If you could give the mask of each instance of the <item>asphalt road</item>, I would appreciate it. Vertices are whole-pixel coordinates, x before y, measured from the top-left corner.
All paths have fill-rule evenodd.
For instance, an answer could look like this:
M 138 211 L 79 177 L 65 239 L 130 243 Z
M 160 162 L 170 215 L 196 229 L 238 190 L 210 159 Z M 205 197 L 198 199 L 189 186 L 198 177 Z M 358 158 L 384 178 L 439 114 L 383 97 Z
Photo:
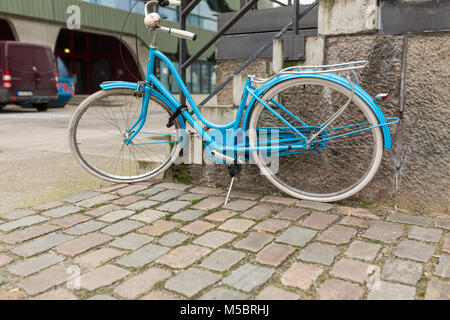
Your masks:
M 77 105 L 68 105 L 64 108 L 49 109 L 45 112 L 38 112 L 34 109 L 8 105 L 0 113 L 0 215 L 17 209 L 34 206 L 66 197 L 79 192 L 84 192 L 109 183 L 92 176 L 81 167 L 72 154 L 68 142 L 68 126 Z M 159 161 L 162 153 L 170 152 L 165 145 L 146 145 L 138 148 L 135 158 L 140 161 L 145 154 L 147 162 Z M 107 135 L 109 131 L 107 118 L 95 118 L 97 121 L 88 122 L 86 127 L 89 139 L 92 132 L 94 139 Z M 145 128 L 158 128 L 159 132 L 166 132 L 167 114 L 159 109 L 153 109 L 152 117 L 147 119 Z M 196 94 L 193 99 L 199 101 L 205 96 Z M 147 136 L 145 143 L 151 141 L 151 136 Z
M 77 106 L 69 105 L 61 109 L 50 109 L 46 112 L 38 112 L 33 109 L 27 109 L 14 106 L 7 106 L 0 114 L 0 214 L 6 213 L 15 209 L 37 205 L 49 201 L 54 201 L 78 192 L 82 192 L 107 183 L 88 174 L 76 161 L 70 151 L 67 140 L 69 122 Z

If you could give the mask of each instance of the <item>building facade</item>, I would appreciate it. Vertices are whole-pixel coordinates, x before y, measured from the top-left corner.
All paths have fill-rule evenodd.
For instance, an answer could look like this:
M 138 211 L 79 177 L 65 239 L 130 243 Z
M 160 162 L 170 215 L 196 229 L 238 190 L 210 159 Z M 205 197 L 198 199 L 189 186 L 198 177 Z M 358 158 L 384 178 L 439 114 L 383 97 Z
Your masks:
M 0 5 L 0 40 L 12 40 L 45 44 L 52 47 L 57 58 L 60 72 L 67 76 L 72 75 L 77 79 L 76 94 L 90 94 L 98 90 L 101 82 L 108 80 L 135 81 L 144 76 L 147 61 L 149 37 L 143 23 L 144 1 L 126 0 L 37 0 L 33 1 L 19 0 L 1 0 Z M 217 28 L 216 10 L 220 9 L 206 1 L 202 1 L 188 17 L 188 29 L 199 34 L 198 41 L 188 43 L 188 53 L 192 54 L 213 35 Z M 187 71 L 187 84 L 193 93 L 208 93 L 215 88 L 215 51 L 212 47 L 194 64 Z M 178 40 L 166 34 L 161 34 L 158 40 L 160 49 L 175 62 L 178 60 Z M 174 8 L 159 8 L 160 15 L 166 19 L 163 24 L 169 27 L 178 27 L 178 10 Z M 163 82 L 176 94 L 179 90 L 165 66 L 158 64 L 157 69 Z M 120 35 L 124 28 L 122 48 L 120 54 Z M 124 27 L 124 22 L 130 9 L 133 9 Z M 135 42 L 137 36 L 137 47 Z

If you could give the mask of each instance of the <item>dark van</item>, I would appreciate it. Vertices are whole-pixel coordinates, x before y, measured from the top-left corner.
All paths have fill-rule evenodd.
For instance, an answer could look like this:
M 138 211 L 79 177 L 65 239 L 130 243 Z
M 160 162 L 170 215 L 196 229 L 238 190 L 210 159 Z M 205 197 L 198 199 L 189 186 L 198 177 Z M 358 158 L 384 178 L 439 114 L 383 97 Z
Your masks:
M 39 111 L 45 111 L 53 100 L 58 99 L 58 87 L 57 89 L 58 78 L 56 60 L 51 48 L 49 46 L 27 43 L 11 41 L 0 41 L 0 108 L 8 104 L 14 104 L 26 107 L 35 107 Z

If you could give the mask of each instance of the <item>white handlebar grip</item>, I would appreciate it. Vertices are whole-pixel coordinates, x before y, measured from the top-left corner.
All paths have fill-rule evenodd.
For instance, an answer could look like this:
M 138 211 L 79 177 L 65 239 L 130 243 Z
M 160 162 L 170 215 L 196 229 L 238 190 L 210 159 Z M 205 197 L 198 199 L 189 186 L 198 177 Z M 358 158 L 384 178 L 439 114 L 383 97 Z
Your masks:
M 170 29 L 169 34 L 171 34 L 180 38 L 191 40 L 193 40 L 195 41 L 197 37 L 197 34 L 187 31 L 171 28 Z
M 181 1 L 179 0 L 169 0 L 169 6 L 181 6 Z

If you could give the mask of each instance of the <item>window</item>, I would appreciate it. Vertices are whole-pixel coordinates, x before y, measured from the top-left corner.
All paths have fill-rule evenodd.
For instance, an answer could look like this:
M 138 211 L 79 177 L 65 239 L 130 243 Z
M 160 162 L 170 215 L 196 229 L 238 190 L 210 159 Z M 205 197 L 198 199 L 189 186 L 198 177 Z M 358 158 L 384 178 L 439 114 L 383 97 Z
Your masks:
M 178 16 L 177 9 L 173 8 L 165 7 L 166 8 L 161 7 L 160 9 L 159 7 L 159 12 L 160 16 L 165 18 L 170 21 L 174 21 L 174 22 L 178 21 Z
M 169 78 L 171 77 L 169 68 L 161 61 L 160 60 L 159 73 L 159 80 L 168 88 L 170 88 L 170 80 Z
M 71 74 L 68 68 L 68 60 L 64 60 L 60 57 L 57 57 L 58 71 L 59 77 L 71 77 Z
M 210 90 L 211 92 L 216 89 L 216 65 L 211 65 L 210 74 L 211 75 L 210 80 Z
M 216 12 L 211 10 L 205 0 L 202 0 L 188 17 L 187 24 L 192 26 L 215 31 L 217 30 L 217 23 Z M 127 11 L 131 9 L 135 3 L 135 0 L 83 0 L 83 1 Z M 178 16 L 178 9 L 174 7 L 159 7 L 158 11 L 161 16 L 166 18 L 167 20 L 176 22 L 179 21 Z M 133 7 L 133 12 L 140 14 L 144 14 L 145 3 L 140 1 Z
M 102 37 L 102 54 L 106 56 L 110 54 L 110 39 L 107 37 Z M 115 48 L 118 49 L 120 48 Z
M 135 6 L 133 10 L 135 13 L 142 14 L 144 13 L 144 9 L 145 7 L 144 3 L 140 2 L 138 2 Z M 134 2 L 130 5 L 133 6 Z
M 87 92 L 87 80 L 86 82 L 87 76 L 87 70 L 86 61 L 84 60 L 75 60 L 75 73 L 77 76 L 76 88 L 75 92 L 83 92 L 83 93 Z
M 199 63 L 195 63 L 193 64 L 192 81 L 192 92 L 194 93 L 198 93 L 200 92 L 201 74 L 201 66 Z
M 91 37 L 91 50 L 93 54 L 100 54 L 100 48 L 99 50 L 101 40 L 99 36 L 95 34 L 92 34 Z
M 85 53 L 87 49 L 87 35 L 84 33 L 80 32 L 76 32 L 74 35 L 74 49 L 76 53 Z
M 207 64 L 201 64 L 201 93 L 209 93 L 210 85 L 210 79 L 209 81 L 210 75 L 210 66 Z
M 59 37 L 58 35 L 57 43 L 56 47 L 62 49 L 60 50 L 69 49 L 69 51 L 71 47 L 70 40 L 70 36 L 68 32 L 64 32 L 64 30 L 63 29 L 60 33 Z
M 171 92 L 175 94 L 180 92 L 180 88 L 178 84 L 172 74 L 171 76 L 171 84 L 170 88 Z M 174 64 L 177 70 L 179 70 L 179 64 L 178 62 L 174 62 Z
M 82 1 L 101 5 L 128 11 L 135 4 L 135 0 L 82 0 Z M 144 10 L 144 6 L 145 6 L 143 2 L 139 1 L 134 7 L 133 11 L 137 13 L 143 14 Z
M 193 94 L 197 94 L 201 93 L 204 94 L 209 93 L 215 89 L 216 83 L 215 65 L 207 60 L 203 61 L 197 62 L 187 68 L 186 73 L 186 85 L 189 91 Z M 180 91 L 178 84 L 167 66 L 161 61 L 158 62 L 159 80 L 169 89 L 172 94 L 178 94 Z M 173 61 L 174 64 L 177 69 L 179 68 L 179 62 Z

